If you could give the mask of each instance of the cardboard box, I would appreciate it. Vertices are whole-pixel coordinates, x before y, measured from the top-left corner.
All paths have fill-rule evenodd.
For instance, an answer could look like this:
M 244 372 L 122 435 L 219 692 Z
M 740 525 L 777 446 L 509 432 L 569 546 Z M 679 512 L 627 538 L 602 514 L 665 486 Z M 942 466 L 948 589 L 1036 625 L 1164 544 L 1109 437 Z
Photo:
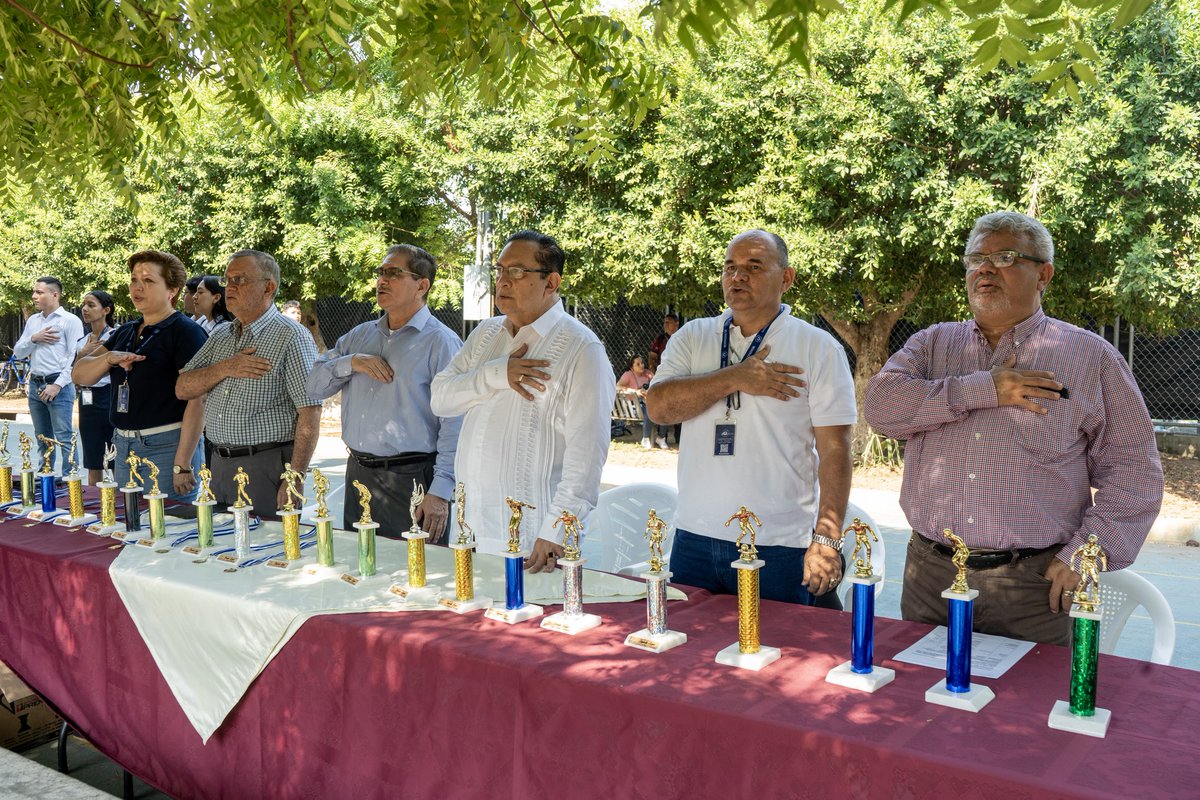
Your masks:
M 0 746 L 10 750 L 22 750 L 57 737 L 62 720 L 5 665 L 0 661 Z

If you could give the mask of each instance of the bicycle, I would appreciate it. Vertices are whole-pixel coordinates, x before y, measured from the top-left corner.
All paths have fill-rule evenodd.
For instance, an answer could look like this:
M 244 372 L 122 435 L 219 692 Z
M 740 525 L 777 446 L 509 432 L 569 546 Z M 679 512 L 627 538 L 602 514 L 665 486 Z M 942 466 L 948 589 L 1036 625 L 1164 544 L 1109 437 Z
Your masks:
M 6 395 L 18 388 L 24 394 L 27 390 L 27 380 L 30 368 L 29 359 L 18 359 L 9 347 L 4 347 L 8 354 L 7 360 L 0 365 L 0 394 Z M 3 352 L 0 352 L 0 357 L 3 357 Z

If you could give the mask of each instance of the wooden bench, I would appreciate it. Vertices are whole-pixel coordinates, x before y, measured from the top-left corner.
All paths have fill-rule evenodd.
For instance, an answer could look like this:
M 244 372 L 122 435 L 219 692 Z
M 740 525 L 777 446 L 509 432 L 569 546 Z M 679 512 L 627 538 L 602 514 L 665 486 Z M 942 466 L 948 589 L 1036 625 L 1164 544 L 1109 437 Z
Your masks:
M 612 419 L 632 422 L 641 424 L 642 418 L 640 408 L 637 398 L 624 396 L 619 390 L 614 402 L 614 406 L 612 412 Z

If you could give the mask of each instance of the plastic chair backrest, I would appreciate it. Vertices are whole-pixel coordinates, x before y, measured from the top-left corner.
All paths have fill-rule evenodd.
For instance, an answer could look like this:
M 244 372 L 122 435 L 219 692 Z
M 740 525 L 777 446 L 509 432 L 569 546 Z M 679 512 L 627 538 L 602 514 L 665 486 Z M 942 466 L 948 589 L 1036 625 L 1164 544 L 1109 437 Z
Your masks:
M 628 565 L 645 561 L 649 556 L 649 544 L 645 538 L 646 522 L 649 510 L 653 508 L 659 518 L 669 525 L 664 532 L 663 549 L 665 555 L 669 555 L 674 533 L 674 521 L 678 498 L 677 490 L 669 485 L 654 483 L 633 483 L 610 489 L 600 494 L 597 506 L 588 519 L 582 549 L 588 568 L 614 572 Z
M 1100 653 L 1113 654 L 1131 613 L 1139 606 L 1145 608 L 1153 624 L 1154 638 L 1149 661 L 1159 664 L 1169 664 L 1174 652 L 1176 635 L 1174 617 L 1169 605 L 1160 591 L 1147 579 L 1128 568 L 1111 572 L 1101 573 L 1099 584 L 1102 618 L 1100 625 Z

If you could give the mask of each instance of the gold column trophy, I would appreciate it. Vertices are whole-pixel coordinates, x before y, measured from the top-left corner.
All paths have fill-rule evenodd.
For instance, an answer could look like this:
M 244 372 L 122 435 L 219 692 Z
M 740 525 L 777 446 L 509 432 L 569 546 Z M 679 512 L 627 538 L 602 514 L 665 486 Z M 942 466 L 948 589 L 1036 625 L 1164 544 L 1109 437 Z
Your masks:
M 758 557 L 755 545 L 756 527 L 761 528 L 761 522 L 753 512 L 742 506 L 725 523 L 726 528 L 736 519 L 739 524 L 740 532 L 735 542 L 740 554 L 739 559 L 731 563 L 731 567 L 738 570 L 738 641 L 721 650 L 716 656 L 717 663 L 754 670 L 760 670 L 782 657 L 780 648 L 762 646 L 760 642 L 760 582 L 759 571 L 766 563 Z
M 543 614 L 543 608 L 537 605 L 526 603 L 524 599 L 523 560 L 528 553 L 522 549 L 520 528 L 524 508 L 535 509 L 536 507 L 512 497 L 506 497 L 505 501 L 510 510 L 508 525 L 509 536 L 507 549 L 503 556 L 505 560 L 506 594 L 503 608 L 498 603 L 485 611 L 485 617 L 510 624 L 513 624 L 535 618 Z
M 284 471 L 280 476 L 282 485 L 286 487 L 286 495 L 284 504 L 277 512 L 282 522 L 284 542 L 284 559 L 273 558 L 267 561 L 266 566 L 270 568 L 287 570 L 302 567 L 299 522 L 305 500 L 303 493 L 304 474 L 294 470 L 289 462 L 284 464 Z
M 362 511 L 360 518 L 354 525 L 358 532 L 358 573 L 346 573 L 341 576 L 342 580 L 352 586 L 361 586 L 366 583 L 375 583 L 369 579 L 376 577 L 377 572 L 376 553 L 376 532 L 380 524 L 372 520 L 370 508 L 371 493 L 370 489 L 355 479 L 353 486 L 358 492 Z
M 212 474 L 205 461 L 197 473 L 198 486 L 196 499 L 191 502 L 197 511 L 197 544 L 183 547 L 180 552 L 192 556 L 206 557 L 215 549 L 214 538 L 214 515 L 213 511 L 216 504 L 216 498 L 211 489 Z
M 5 420 L 0 431 L 0 504 L 10 504 L 14 502 L 13 496 L 12 471 L 9 452 L 7 447 L 10 422 Z
M 1105 737 L 1111 718 L 1111 710 L 1095 706 L 1101 618 L 1099 588 L 1100 571 L 1107 571 L 1107 557 L 1095 534 L 1090 534 L 1086 543 L 1076 549 L 1070 559 L 1070 566 L 1081 578 L 1072 594 L 1073 606 L 1069 614 L 1073 618 L 1072 661 L 1069 700 L 1056 700 L 1048 719 L 1048 727 L 1101 738 Z
M 250 557 L 250 512 L 254 509 L 247 489 L 250 477 L 240 465 L 234 476 L 234 481 L 237 487 L 235 502 L 228 509 L 233 514 L 234 537 L 234 554 L 224 553 L 217 557 L 218 561 L 237 565 Z
M 30 458 L 30 451 L 33 440 L 22 430 L 19 434 L 19 439 L 22 461 L 20 476 L 21 482 L 21 493 L 19 505 L 11 506 L 7 509 L 8 514 L 16 516 L 25 514 L 35 506 L 36 499 L 34 473 Z
M 555 529 L 562 522 L 564 554 L 557 562 L 563 573 L 563 592 L 564 598 L 562 611 L 544 618 L 540 627 L 572 635 L 597 627 L 603 622 L 599 615 L 583 613 L 583 565 L 586 560 L 581 557 L 580 542 L 582 526 L 576 515 L 564 509 L 552 525 Z
M 851 556 L 855 568 L 852 576 L 846 578 L 852 586 L 851 660 L 842 663 L 830 670 L 825 681 L 838 685 L 872 693 L 895 679 L 895 671 L 889 668 L 873 666 L 874 647 L 875 590 L 882 577 L 873 573 L 871 558 L 871 543 L 880 541 L 873 529 L 856 517 L 843 532 L 843 537 L 854 534 L 855 546 Z
M 76 527 L 88 525 L 97 521 L 99 517 L 95 514 L 85 513 L 82 489 L 82 479 L 77 467 L 76 458 L 78 435 L 73 430 L 68 448 L 69 464 L 66 479 L 68 484 L 69 514 L 55 519 L 54 524 L 66 527 Z
M 314 468 L 313 473 L 314 492 L 316 497 L 316 517 L 311 520 L 316 525 L 317 539 L 317 554 L 315 563 L 308 563 L 303 569 L 304 573 L 323 577 L 340 576 L 346 572 L 348 566 L 343 563 L 335 563 L 332 521 L 327 504 L 327 496 L 330 486 L 328 478 L 318 469 Z
M 668 630 L 666 621 L 667 585 L 672 573 L 665 569 L 666 565 L 662 547 L 664 532 L 668 525 L 664 520 L 658 517 L 655 509 L 650 509 L 644 538 L 648 539 L 650 548 L 649 570 L 639 575 L 647 581 L 647 622 L 646 627 L 628 635 L 624 642 L 628 646 L 656 653 L 663 652 L 685 643 L 688 637 L 685 633 Z
M 129 469 L 129 477 L 125 485 L 119 487 L 122 493 L 125 522 L 124 526 L 111 533 L 112 536 L 128 543 L 132 543 L 138 540 L 141 529 L 140 495 L 144 492 L 144 481 L 138 470 L 142 460 L 131 448 L 125 461 Z
M 35 522 L 49 521 L 68 513 L 57 509 L 56 478 L 53 472 L 52 464 L 56 447 L 61 445 L 66 447 L 55 439 L 38 434 L 37 439 L 45 448 L 42 454 L 42 466 L 38 475 L 38 479 L 41 502 L 41 508 L 30 511 L 26 514 L 27 518 Z
M 152 546 L 158 543 L 165 535 L 165 512 L 163 503 L 168 494 L 161 491 L 159 483 L 160 468 L 151 460 L 143 457 L 140 463 L 148 469 L 147 479 L 151 482 L 151 490 L 146 496 L 149 507 L 150 539 L 139 539 L 138 544 L 145 546 Z
M 458 482 L 455 492 L 455 503 L 456 519 L 459 531 L 456 541 L 448 546 L 454 551 L 455 573 L 455 597 L 440 597 L 438 604 L 460 614 L 491 608 L 492 598 L 474 595 L 473 553 L 476 543 L 471 527 L 465 522 L 465 488 L 463 482 Z
M 407 542 L 407 580 L 404 584 L 395 583 L 389 588 L 392 593 L 403 598 L 410 603 L 423 603 L 437 600 L 439 589 L 427 585 L 425 544 L 428 534 L 422 531 L 416 520 L 417 512 L 425 497 L 424 487 L 414 480 L 410 503 L 410 517 L 413 521 L 410 529 L 401 535 Z
M 948 601 L 948 629 L 946 677 L 927 690 L 925 697 L 927 702 L 977 713 L 995 697 L 993 690 L 983 685 L 972 685 L 970 680 L 973 621 L 973 602 L 980 592 L 968 586 L 967 575 L 970 552 L 964 541 L 949 529 L 945 529 L 942 534 L 954 547 L 952 562 L 957 570 L 954 583 L 940 595 Z
M 113 476 L 112 464 L 116 457 L 116 447 L 109 442 L 105 447 L 103 454 L 102 471 L 102 480 L 96 485 L 100 492 L 100 520 L 88 526 L 87 531 L 95 535 L 106 536 L 118 531 L 122 531 L 123 527 L 116 522 L 116 494 L 117 484 Z

